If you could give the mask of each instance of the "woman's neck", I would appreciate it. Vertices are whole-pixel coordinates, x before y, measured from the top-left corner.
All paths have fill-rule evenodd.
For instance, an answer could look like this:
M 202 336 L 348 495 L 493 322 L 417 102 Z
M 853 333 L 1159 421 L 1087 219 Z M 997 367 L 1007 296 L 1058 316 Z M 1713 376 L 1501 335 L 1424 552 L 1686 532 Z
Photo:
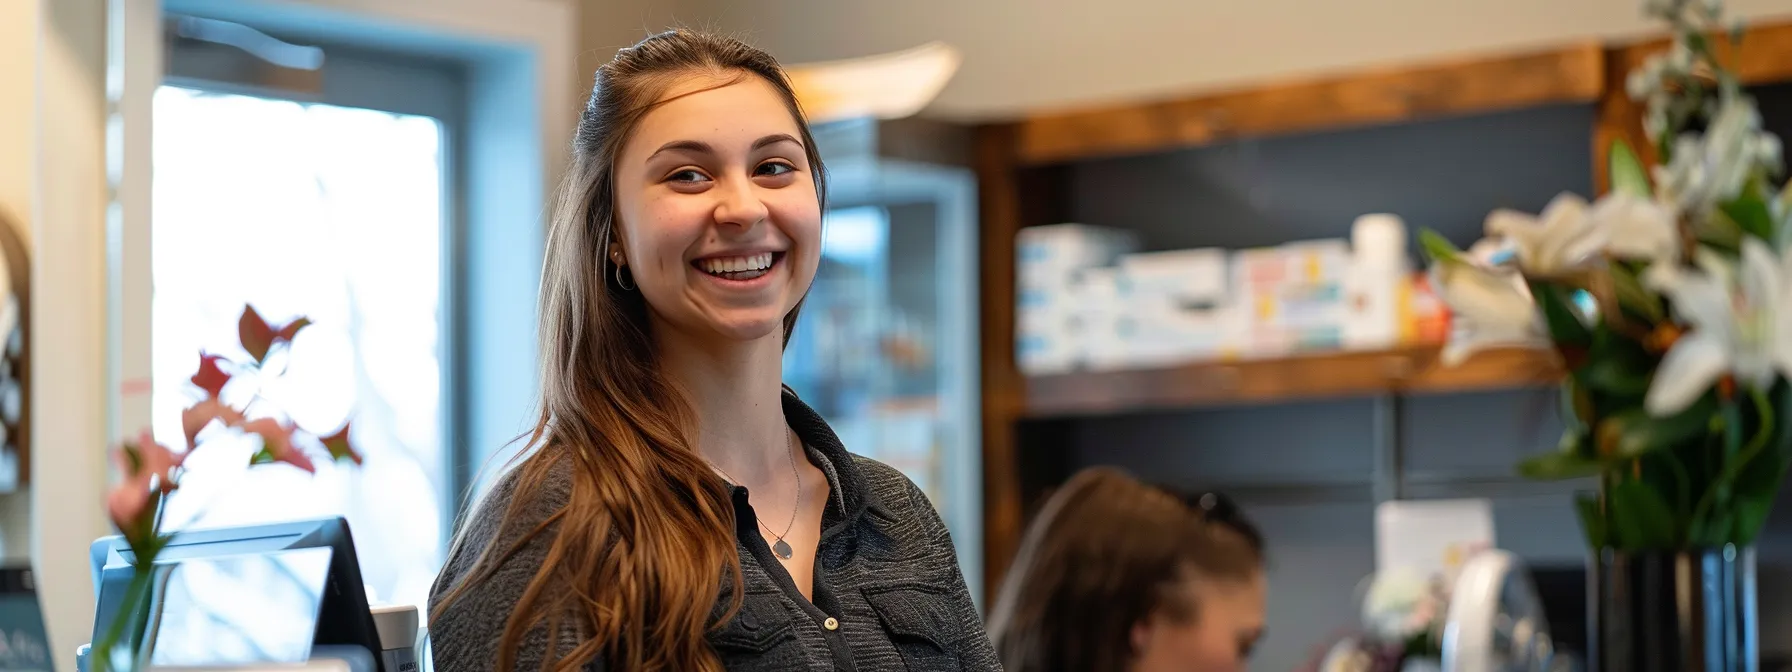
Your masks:
M 782 337 L 778 332 L 754 341 L 719 344 L 714 341 L 698 341 L 669 328 L 660 328 L 656 340 L 662 370 L 685 395 L 695 416 L 697 448 L 703 456 L 744 485 L 762 485 L 790 479 L 788 431 L 782 408 Z

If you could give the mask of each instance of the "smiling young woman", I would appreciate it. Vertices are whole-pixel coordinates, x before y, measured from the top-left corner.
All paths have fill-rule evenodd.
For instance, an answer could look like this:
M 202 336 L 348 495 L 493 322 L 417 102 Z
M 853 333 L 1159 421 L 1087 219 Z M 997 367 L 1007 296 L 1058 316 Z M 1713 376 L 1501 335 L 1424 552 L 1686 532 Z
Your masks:
M 649 37 L 601 67 L 577 131 L 573 164 L 559 195 L 550 233 L 540 301 L 541 413 L 525 454 L 468 516 L 433 591 L 430 628 L 437 670 L 996 670 L 999 666 L 968 593 L 946 528 L 921 491 L 894 469 L 847 452 L 825 422 L 782 384 L 782 351 L 819 263 L 825 182 L 822 164 L 785 74 L 771 57 L 738 41 L 675 30 Z

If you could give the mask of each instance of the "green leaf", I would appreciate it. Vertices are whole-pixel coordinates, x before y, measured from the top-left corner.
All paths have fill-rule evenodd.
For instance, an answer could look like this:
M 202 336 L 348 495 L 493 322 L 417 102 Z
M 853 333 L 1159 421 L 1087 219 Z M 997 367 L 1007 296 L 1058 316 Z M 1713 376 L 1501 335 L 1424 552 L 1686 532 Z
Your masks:
M 1608 546 L 1611 541 L 1608 536 L 1606 522 L 1601 510 L 1596 495 L 1588 493 L 1576 494 L 1574 503 L 1590 548 L 1599 549 Z
M 1716 403 L 1709 394 L 1676 415 L 1655 418 L 1641 408 L 1629 408 L 1604 420 L 1598 428 L 1601 454 L 1608 458 L 1633 458 L 1659 450 L 1675 446 L 1707 434 L 1711 429 L 1712 418 L 1716 411 Z
M 1787 469 L 1787 456 L 1782 452 L 1770 448 L 1756 455 L 1752 461 L 1741 470 L 1732 486 L 1732 494 L 1737 498 L 1750 498 L 1765 497 L 1769 499 L 1777 495 Z
M 1530 288 L 1544 318 L 1552 341 L 1559 345 L 1586 346 L 1592 342 L 1592 332 L 1583 320 L 1578 309 L 1571 302 L 1568 288 L 1547 281 L 1529 281 Z
M 1737 497 L 1734 501 L 1734 511 L 1735 521 L 1728 541 L 1741 545 L 1749 545 L 1755 542 L 1763 528 L 1766 520 L 1772 510 L 1775 497 Z
M 1614 192 L 1627 193 L 1647 197 L 1651 195 L 1652 190 L 1646 169 L 1634 150 L 1623 139 L 1617 139 L 1611 146 L 1608 157 L 1611 188 Z
M 1666 317 L 1661 299 L 1642 284 L 1638 272 L 1626 263 L 1612 263 L 1609 268 L 1609 273 L 1613 283 L 1614 294 L 1622 308 L 1653 323 L 1662 321 Z
M 1640 398 L 1646 393 L 1651 381 L 1652 371 L 1647 365 L 1639 366 L 1627 358 L 1594 355 L 1577 376 L 1582 379 L 1587 387 L 1602 394 L 1632 398 Z
M 1612 486 L 1607 496 L 1611 506 L 1611 520 L 1617 534 L 1616 543 L 1620 548 L 1636 550 L 1672 548 L 1675 544 L 1675 521 L 1671 509 L 1660 494 L 1643 482 L 1628 480 Z
M 1738 498 L 1753 498 L 1762 497 L 1771 499 L 1777 495 L 1789 467 L 1792 467 L 1792 455 L 1787 452 L 1792 446 L 1792 385 L 1782 382 L 1774 385 L 1759 404 L 1757 413 L 1758 423 L 1772 421 L 1772 430 L 1763 449 L 1739 471 L 1733 485 L 1734 495 Z
M 1702 547 L 1719 547 L 1729 542 L 1735 529 L 1736 517 L 1732 511 L 1726 510 L 1712 513 L 1706 521 L 1694 521 L 1687 540 L 1689 546 Z
M 1584 441 L 1584 435 L 1572 431 L 1564 433 L 1563 442 L 1563 449 L 1533 456 L 1521 462 L 1518 468 L 1520 474 L 1527 479 L 1550 481 L 1590 477 L 1598 474 L 1601 469 L 1601 463 L 1585 456 L 1574 443 Z
M 1434 262 L 1454 261 L 1462 259 L 1463 252 L 1446 238 L 1429 228 L 1420 230 L 1419 235 L 1420 246 L 1425 255 Z
M 1699 242 L 1708 246 L 1733 253 L 1739 250 L 1742 238 L 1745 234 L 1743 227 L 1722 209 L 1708 212 L 1706 217 L 1694 219 L 1694 232 Z
M 1688 48 L 1695 53 L 1710 56 L 1714 56 L 1709 39 L 1704 33 L 1697 30 L 1688 29 L 1681 33 L 1681 37 Z
M 1774 241 L 1774 222 L 1770 207 L 1764 198 L 1759 194 L 1758 190 L 1750 187 L 1735 199 L 1721 205 L 1720 209 L 1746 233 L 1767 241 Z
M 247 436 L 256 442 L 259 446 L 257 450 L 250 458 L 249 465 L 251 466 L 275 463 L 277 460 L 271 451 L 265 440 L 258 434 L 249 433 Z
M 1593 400 L 1586 387 L 1578 379 L 1578 375 L 1565 378 L 1560 388 L 1562 421 L 1571 430 L 1579 430 L 1583 432 L 1590 427 L 1594 412 Z

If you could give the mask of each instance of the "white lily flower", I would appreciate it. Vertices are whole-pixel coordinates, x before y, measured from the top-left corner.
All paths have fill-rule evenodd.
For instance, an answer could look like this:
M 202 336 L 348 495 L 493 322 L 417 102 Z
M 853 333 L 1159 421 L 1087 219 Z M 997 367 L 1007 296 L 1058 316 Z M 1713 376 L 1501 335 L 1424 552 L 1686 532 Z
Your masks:
M 1792 306 L 1786 305 L 1792 298 L 1792 267 L 1757 238 L 1744 237 L 1740 266 L 1732 269 L 1709 257 L 1700 257 L 1698 271 L 1663 264 L 1652 267 L 1644 279 L 1668 297 L 1678 317 L 1691 327 L 1672 347 L 1657 370 L 1645 398 L 1645 409 L 1654 416 L 1671 415 L 1687 408 L 1726 373 L 1735 376 L 1739 383 L 1762 389 L 1771 383 L 1775 375 L 1792 375 Z
M 1413 616 L 1430 596 L 1431 584 L 1427 577 L 1419 571 L 1403 567 L 1396 567 L 1379 571 L 1370 578 L 1368 589 L 1362 601 L 1362 619 L 1367 630 L 1380 637 L 1390 640 L 1398 640 L 1422 630 L 1422 626 L 1415 628 Z
M 1702 214 L 1719 204 L 1737 197 L 1755 170 L 1761 167 L 1776 168 L 1780 164 L 1782 149 L 1778 137 L 1762 131 L 1760 114 L 1751 100 L 1742 97 L 1728 96 L 1719 105 L 1716 113 L 1704 134 L 1687 133 L 1677 137 L 1669 165 L 1655 167 L 1655 180 L 1663 192 L 1684 212 Z
M 1637 100 L 1648 98 L 1664 92 L 1664 84 L 1669 79 L 1680 79 L 1690 75 L 1695 65 L 1695 56 L 1687 44 L 1677 38 L 1666 52 L 1652 55 L 1645 59 L 1641 66 L 1631 72 L 1626 79 L 1626 90 L 1632 99 Z
M 1461 259 L 1439 261 L 1431 266 L 1431 280 L 1440 298 L 1451 311 L 1451 330 L 1440 358 L 1445 366 L 1458 365 L 1477 351 L 1499 347 L 1523 347 L 1538 348 L 1550 346 L 1539 313 L 1521 274 L 1508 269 L 1495 268 L 1488 262 L 1503 251 L 1491 241 L 1484 241 Z
M 1615 257 L 1628 260 L 1674 263 L 1681 257 L 1681 239 L 1677 224 L 1677 213 L 1669 206 L 1656 200 L 1630 193 L 1614 191 L 1599 199 L 1593 206 L 1588 216 L 1603 242 L 1603 251 Z
M 1643 120 L 1643 126 L 1645 135 L 1652 144 L 1659 142 L 1659 138 L 1668 130 L 1669 121 L 1667 113 L 1667 104 L 1659 93 L 1650 95 L 1645 108 Z
M 1551 201 L 1539 217 L 1508 209 L 1495 210 L 1487 217 L 1484 227 L 1486 235 L 1511 241 L 1515 246 L 1519 266 L 1526 274 L 1534 276 L 1550 276 L 1582 267 L 1597 260 L 1605 245 L 1606 238 L 1588 215 L 1588 205 L 1584 199 L 1571 193 L 1563 193 Z

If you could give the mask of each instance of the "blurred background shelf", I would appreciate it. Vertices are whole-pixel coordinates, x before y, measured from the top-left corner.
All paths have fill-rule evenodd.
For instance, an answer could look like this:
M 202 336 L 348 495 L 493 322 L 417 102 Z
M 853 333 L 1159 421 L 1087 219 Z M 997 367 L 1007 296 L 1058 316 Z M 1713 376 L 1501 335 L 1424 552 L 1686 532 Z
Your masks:
M 1179 488 L 1223 491 L 1242 501 L 1271 541 L 1269 627 L 1286 646 L 1267 646 L 1252 667 L 1287 670 L 1301 666 L 1302 646 L 1357 618 L 1355 584 L 1374 568 L 1374 510 L 1380 501 L 1483 496 L 1494 503 L 1499 543 L 1538 568 L 1568 568 L 1561 576 L 1538 573 L 1571 602 L 1579 600 L 1585 550 L 1570 496 L 1591 483 L 1530 483 L 1513 473 L 1523 458 L 1558 447 L 1560 363 L 1548 352 L 1508 350 L 1481 353 L 1458 367 L 1443 367 L 1438 346 L 1319 353 L 1136 369 L 1067 369 L 1099 358 L 1031 358 L 1026 369 L 1078 371 L 1053 375 L 1026 374 L 1021 355 L 1060 351 L 1039 347 L 1039 315 L 1071 301 L 1041 295 L 1037 259 L 1016 253 L 1022 231 L 1065 223 L 1116 230 L 1133 238 L 1138 253 L 1215 249 L 1231 252 L 1348 237 L 1359 215 L 1386 212 L 1466 247 L 1483 235 L 1485 216 L 1498 207 L 1537 212 L 1564 190 L 1592 198 L 1608 188 L 1606 150 L 1620 138 L 1651 157 L 1642 135 L 1642 106 L 1625 91 L 1628 73 L 1667 45 L 1659 36 L 1638 36 L 1358 68 L 1073 109 L 1041 110 L 978 128 L 973 158 L 978 180 L 981 433 L 985 589 L 998 587 L 1040 502 L 1077 470 L 1113 466 Z M 1741 49 L 1716 35 L 1717 48 L 1731 55 L 1769 130 L 1792 138 L 1792 22 L 1750 24 Z M 1774 555 L 1762 592 L 1792 587 L 1792 523 L 1765 535 Z M 1792 632 L 1792 610 L 1763 610 L 1763 632 Z M 1103 349 L 1099 361 L 1126 360 L 1138 348 Z M 1021 324 L 1022 298 L 1034 312 Z
M 1543 387 L 1560 380 L 1561 368 L 1557 358 L 1548 351 L 1512 349 L 1482 352 L 1453 368 L 1440 363 L 1441 348 L 1433 345 L 1380 351 L 1316 353 L 1277 358 L 1194 363 L 1170 368 L 1083 372 L 1026 377 L 1023 416 L 1037 418 L 1123 414 L 1132 412 L 1275 403 L 1304 400 L 1369 396 L 1402 392 L 1438 393 Z

